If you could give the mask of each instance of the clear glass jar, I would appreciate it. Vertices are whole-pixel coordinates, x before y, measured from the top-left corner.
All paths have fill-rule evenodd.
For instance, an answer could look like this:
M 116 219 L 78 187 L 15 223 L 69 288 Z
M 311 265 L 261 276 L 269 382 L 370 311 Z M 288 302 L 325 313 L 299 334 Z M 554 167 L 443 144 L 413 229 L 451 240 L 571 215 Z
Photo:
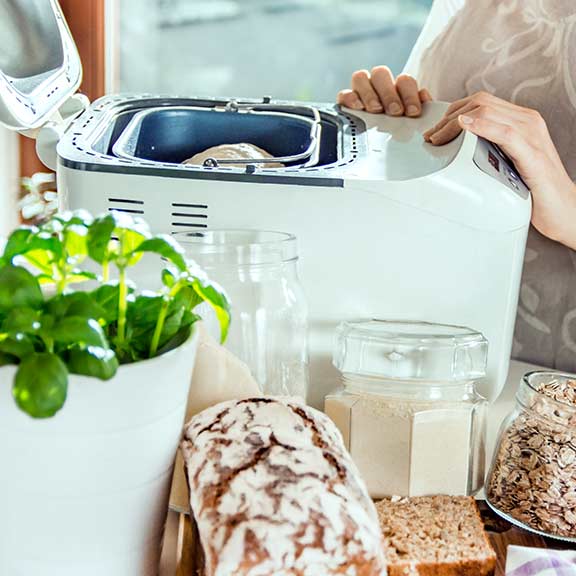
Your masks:
M 370 494 L 374 498 L 389 496 L 412 496 L 433 494 L 472 495 L 483 486 L 485 462 L 485 401 L 476 391 L 476 382 L 485 376 L 488 343 L 481 334 L 462 327 L 416 322 L 370 320 L 344 323 L 339 327 L 334 355 L 334 364 L 342 374 L 343 389 L 325 399 L 325 410 L 340 429 L 352 457 L 366 481 Z
M 487 501 L 494 510 L 509 521 L 529 530 L 543 535 L 576 542 L 576 376 L 551 372 L 531 372 L 524 376 L 517 392 L 515 409 L 502 425 L 486 487 Z
M 204 268 L 210 277 L 224 287 L 231 301 L 232 309 L 232 322 L 225 346 L 248 366 L 265 394 L 276 395 L 290 395 L 306 397 L 308 381 L 307 325 L 307 305 L 299 279 L 297 266 L 298 260 L 296 238 L 292 235 L 279 232 L 247 230 L 203 230 L 197 232 L 177 234 L 175 238 L 184 246 L 187 256 Z M 210 332 L 218 338 L 217 323 L 212 313 L 206 309 L 200 314 L 205 318 Z

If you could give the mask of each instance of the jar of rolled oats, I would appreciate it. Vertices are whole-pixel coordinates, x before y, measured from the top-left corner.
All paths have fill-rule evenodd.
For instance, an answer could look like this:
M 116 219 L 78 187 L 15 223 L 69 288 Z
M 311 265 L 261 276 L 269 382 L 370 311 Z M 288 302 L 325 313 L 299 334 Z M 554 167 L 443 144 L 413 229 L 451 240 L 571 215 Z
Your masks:
M 531 531 L 550 537 L 576 542 L 576 376 L 551 372 L 532 372 L 525 375 L 518 390 L 516 409 L 503 423 L 486 487 L 487 499 L 490 506 L 498 513 L 511 522 Z

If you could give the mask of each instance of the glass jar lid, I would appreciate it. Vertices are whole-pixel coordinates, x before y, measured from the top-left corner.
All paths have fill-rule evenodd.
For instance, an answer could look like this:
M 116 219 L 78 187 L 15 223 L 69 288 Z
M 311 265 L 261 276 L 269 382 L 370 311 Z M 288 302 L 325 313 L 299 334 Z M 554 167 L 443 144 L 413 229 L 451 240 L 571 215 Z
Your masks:
M 297 244 L 295 235 L 283 232 L 245 229 L 205 229 L 192 232 L 183 232 L 175 234 L 174 238 L 185 247 L 187 256 L 195 260 L 204 268 L 209 271 L 216 266 L 228 265 L 233 269 L 244 266 L 271 265 L 294 261 L 297 257 Z
M 343 322 L 338 329 L 333 358 L 334 365 L 343 373 L 370 377 L 420 381 L 443 382 L 454 382 L 479 379 L 485 376 L 488 347 L 488 343 L 482 334 L 466 327 L 413 321 L 364 320 Z

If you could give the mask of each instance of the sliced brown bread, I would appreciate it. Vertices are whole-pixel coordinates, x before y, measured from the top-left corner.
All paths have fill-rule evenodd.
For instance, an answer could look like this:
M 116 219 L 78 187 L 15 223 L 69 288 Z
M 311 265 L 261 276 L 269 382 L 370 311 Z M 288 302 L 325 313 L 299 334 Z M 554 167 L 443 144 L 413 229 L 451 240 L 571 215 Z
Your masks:
M 488 576 L 494 573 L 496 562 L 496 555 L 488 540 L 475 500 L 470 497 L 436 495 L 421 497 L 384 499 L 376 504 L 383 535 L 385 554 L 388 565 L 388 576 Z

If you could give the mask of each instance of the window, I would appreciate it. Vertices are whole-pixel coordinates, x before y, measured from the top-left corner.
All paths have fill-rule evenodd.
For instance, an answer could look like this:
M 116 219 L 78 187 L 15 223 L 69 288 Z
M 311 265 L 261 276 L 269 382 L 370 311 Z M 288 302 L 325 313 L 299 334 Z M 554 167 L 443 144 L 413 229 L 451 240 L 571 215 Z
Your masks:
M 120 45 L 119 62 L 119 89 L 123 92 L 145 92 L 185 95 L 252 97 L 269 96 L 289 100 L 333 101 L 338 90 L 348 86 L 353 70 L 385 63 L 397 74 L 401 71 L 428 13 L 432 0 L 122 0 L 118 16 Z

